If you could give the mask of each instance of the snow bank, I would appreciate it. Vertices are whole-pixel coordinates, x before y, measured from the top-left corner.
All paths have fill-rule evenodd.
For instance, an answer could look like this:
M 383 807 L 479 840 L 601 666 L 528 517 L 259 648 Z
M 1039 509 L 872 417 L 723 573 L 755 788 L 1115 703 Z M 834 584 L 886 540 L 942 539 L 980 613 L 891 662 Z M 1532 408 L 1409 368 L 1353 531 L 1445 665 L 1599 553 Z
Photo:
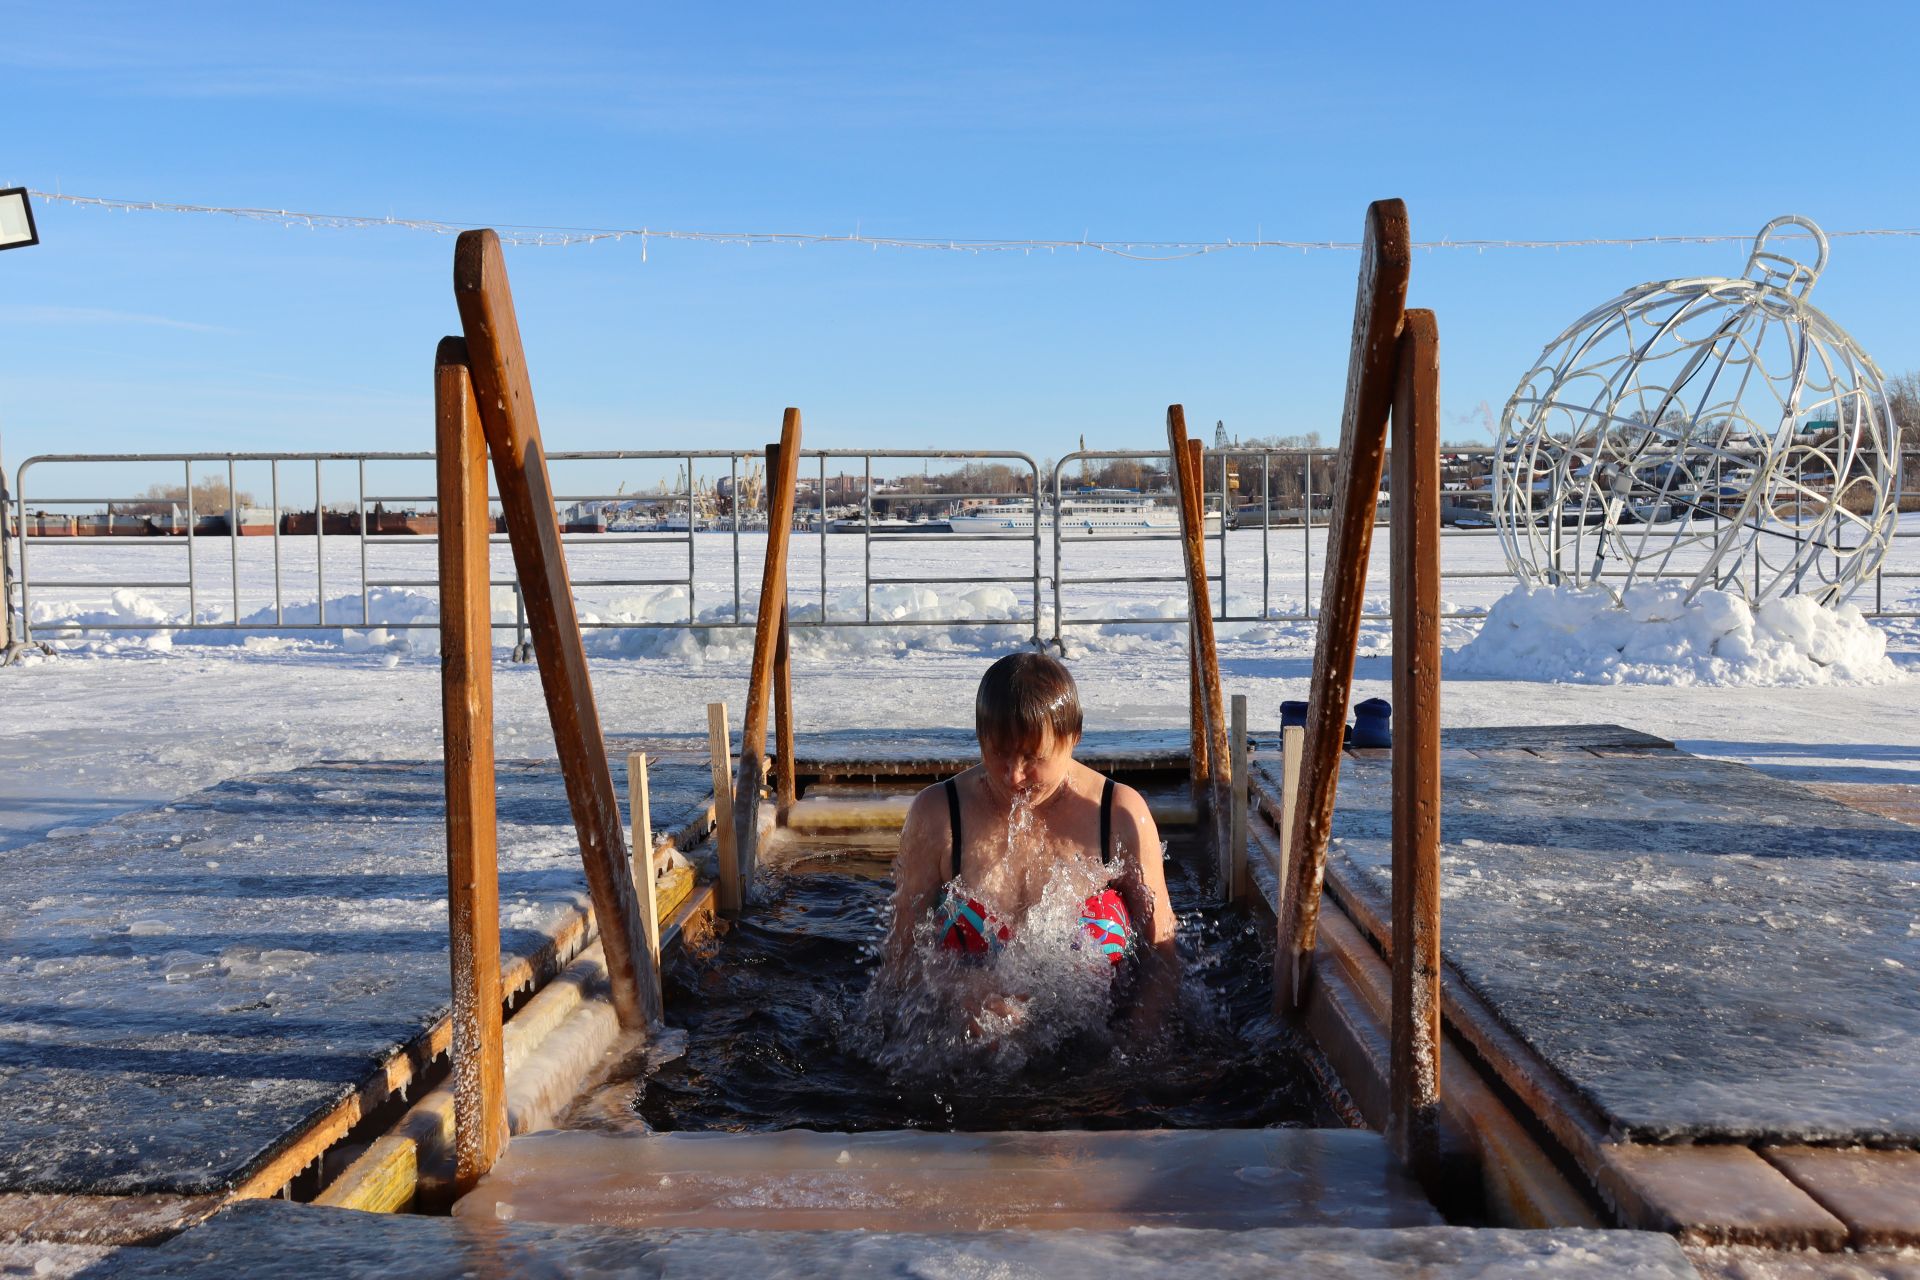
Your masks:
M 899 654 L 919 650 L 959 650 L 1005 646 L 1025 640 L 1030 621 L 1024 598 L 1005 586 L 991 583 L 944 598 L 929 587 L 917 585 L 877 585 L 871 588 L 871 618 L 874 623 L 925 623 L 946 625 L 887 627 L 851 624 L 867 616 L 867 602 L 858 588 L 829 591 L 825 628 L 811 625 L 823 616 L 817 596 L 808 604 L 793 598 L 791 644 L 795 656 L 830 658 Z M 588 654 L 599 657 L 676 658 L 693 663 L 746 657 L 751 653 L 757 602 L 742 602 L 742 624 L 735 626 L 732 603 L 698 612 L 699 628 L 689 627 L 686 589 L 669 587 L 615 601 L 603 610 L 580 610 Z M 666 624 L 658 630 L 614 629 L 604 624 Z
M 370 588 L 364 601 L 358 592 L 329 597 L 325 607 L 325 628 L 313 629 L 322 619 L 317 601 L 287 603 L 277 618 L 271 606 L 244 615 L 239 626 L 206 626 L 229 621 L 223 613 L 205 607 L 196 614 L 203 629 L 186 630 L 189 620 L 186 612 L 171 610 L 134 590 L 114 590 L 104 607 L 34 605 L 33 616 L 34 638 L 55 643 L 68 652 L 104 655 L 170 651 L 176 644 L 242 648 L 260 652 L 273 652 L 307 643 L 356 652 L 376 651 L 438 653 L 439 634 L 435 623 L 438 607 L 435 595 L 405 589 L 380 587 Z M 510 589 L 495 588 L 492 601 L 496 624 L 511 628 L 514 616 Z M 501 644 L 511 643 L 510 636 L 498 637 Z
M 1754 611 L 1736 597 L 1709 591 L 1687 605 L 1676 588 L 1633 587 L 1621 609 L 1604 592 L 1518 588 L 1497 602 L 1475 638 L 1477 619 L 1449 620 L 1446 639 L 1465 643 L 1448 659 L 1448 676 L 1603 684 L 1803 685 L 1883 682 L 1899 678 L 1900 669 L 1886 658 L 1889 630 L 1872 625 L 1852 606 L 1829 611 L 1804 598 L 1772 602 Z M 237 628 L 219 604 L 203 605 L 191 630 L 186 615 L 134 590 L 116 590 L 105 602 L 34 606 L 34 635 L 72 654 L 146 656 L 181 649 L 230 648 L 252 653 L 341 652 L 372 655 L 387 665 L 438 653 L 437 594 L 417 588 L 374 587 L 363 598 L 356 590 L 328 597 L 323 629 L 316 601 L 289 602 L 278 619 L 270 607 L 247 612 Z M 794 590 L 792 645 L 796 658 L 832 662 L 1007 651 L 1029 639 L 1028 592 L 991 582 L 977 587 L 877 584 L 866 597 L 857 585 L 829 590 L 824 628 L 817 590 Z M 745 660 L 751 652 L 757 591 L 744 592 L 738 621 L 731 601 L 690 611 L 685 587 L 666 586 L 578 604 L 587 652 L 597 659 L 666 660 L 687 671 Z M 1177 584 L 1148 587 L 1119 583 L 1110 597 L 1067 615 L 1118 620 L 1062 629 L 1070 660 L 1097 654 L 1148 660 L 1180 658 L 1188 641 L 1184 590 Z M 1317 637 L 1316 623 L 1270 619 L 1215 623 L 1223 658 L 1268 661 L 1311 654 Z M 1384 657 L 1392 647 L 1384 599 L 1369 599 L 1359 647 L 1361 657 Z M 504 586 L 492 594 L 496 647 L 514 643 L 514 595 Z M 1258 612 L 1259 597 L 1237 592 L 1230 599 L 1235 612 Z M 1275 614 L 1299 611 L 1303 600 L 1278 595 L 1269 602 Z M 1053 634 L 1049 616 L 1040 634 Z
M 1448 656 L 1445 669 L 1449 677 L 1538 680 L 1588 684 L 1759 685 L 1874 684 L 1901 679 L 1900 669 L 1886 657 L 1886 636 L 1850 604 L 1830 610 L 1806 596 L 1769 601 L 1755 610 L 1736 595 L 1708 590 L 1689 602 L 1680 588 L 1647 585 L 1629 588 L 1620 604 L 1601 589 L 1517 587 L 1495 604 L 1477 637 Z
M 211 608 L 199 611 L 200 627 L 188 630 L 188 617 L 132 590 L 115 590 L 104 607 L 34 605 L 34 635 L 69 652 L 101 656 L 167 652 L 176 646 L 236 647 L 263 653 L 304 646 L 399 655 L 439 653 L 437 596 L 413 589 L 371 588 L 364 603 L 358 592 L 334 596 L 326 604 L 324 629 L 318 604 L 311 600 L 286 605 L 277 619 L 271 607 L 246 614 L 237 628 Z M 1004 646 L 1025 640 L 1030 621 L 1025 598 L 1003 585 L 989 584 L 943 597 L 927 586 L 875 585 L 870 592 L 873 623 L 923 622 L 935 625 L 893 628 L 850 624 L 868 616 L 868 605 L 857 588 L 830 592 L 826 627 L 796 626 L 791 638 L 795 654 L 823 658 Z M 752 651 L 755 604 L 743 601 L 742 622 L 736 626 L 731 603 L 697 611 L 691 627 L 685 588 L 666 587 L 578 609 L 587 651 L 595 657 L 705 659 L 745 658 Z M 515 614 L 511 589 L 495 588 L 492 601 L 496 646 L 513 643 Z M 807 625 L 823 616 L 817 597 L 812 603 L 793 602 L 792 622 Z

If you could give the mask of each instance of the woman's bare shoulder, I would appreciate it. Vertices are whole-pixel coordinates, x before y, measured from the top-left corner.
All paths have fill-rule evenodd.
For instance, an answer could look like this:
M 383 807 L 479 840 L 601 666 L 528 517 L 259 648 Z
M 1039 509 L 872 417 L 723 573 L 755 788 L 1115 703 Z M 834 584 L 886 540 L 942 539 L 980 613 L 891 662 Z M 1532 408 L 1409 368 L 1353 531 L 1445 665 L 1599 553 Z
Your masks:
M 923 843 L 943 845 L 951 825 L 951 803 L 948 793 L 948 782 L 963 782 L 973 770 L 968 770 L 950 779 L 927 786 L 915 795 L 909 806 L 903 831 L 903 845 Z
M 1133 843 L 1138 847 L 1149 841 L 1158 842 L 1159 834 L 1148 803 L 1143 795 L 1134 787 L 1116 781 L 1114 794 L 1115 828 L 1120 837 Z
M 909 807 L 908 820 L 938 816 L 944 825 L 947 818 L 950 803 L 947 792 L 948 784 L 963 784 L 980 766 L 975 766 L 948 779 L 928 785 L 916 794 Z
M 1124 814 L 1137 820 L 1152 821 L 1149 805 L 1143 795 L 1135 788 L 1116 779 L 1114 783 L 1114 807 L 1116 814 Z
M 944 820 L 948 806 L 945 781 L 927 786 L 915 795 L 909 806 L 906 821 L 909 830 L 928 823 L 937 816 Z

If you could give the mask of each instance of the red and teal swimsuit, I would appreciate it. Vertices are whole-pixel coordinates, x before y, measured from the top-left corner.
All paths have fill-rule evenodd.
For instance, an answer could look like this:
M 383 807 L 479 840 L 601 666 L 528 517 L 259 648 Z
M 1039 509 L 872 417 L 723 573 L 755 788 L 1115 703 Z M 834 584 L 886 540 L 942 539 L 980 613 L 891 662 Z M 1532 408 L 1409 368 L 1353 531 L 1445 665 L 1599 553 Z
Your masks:
M 991 953 L 1012 939 L 1011 930 L 976 899 L 962 898 L 957 888 L 950 891 L 941 909 L 940 945 L 942 949 L 980 955 Z M 1129 914 L 1119 894 L 1110 887 L 1088 897 L 1081 907 L 1081 923 L 1084 933 L 1113 965 L 1121 965 L 1131 950 L 1133 938 Z M 944 783 L 949 805 L 951 836 L 950 879 L 957 883 L 960 877 L 962 849 L 960 794 L 955 779 Z M 1115 782 L 1106 778 L 1100 802 L 1100 857 L 1103 866 L 1111 864 L 1112 813 Z

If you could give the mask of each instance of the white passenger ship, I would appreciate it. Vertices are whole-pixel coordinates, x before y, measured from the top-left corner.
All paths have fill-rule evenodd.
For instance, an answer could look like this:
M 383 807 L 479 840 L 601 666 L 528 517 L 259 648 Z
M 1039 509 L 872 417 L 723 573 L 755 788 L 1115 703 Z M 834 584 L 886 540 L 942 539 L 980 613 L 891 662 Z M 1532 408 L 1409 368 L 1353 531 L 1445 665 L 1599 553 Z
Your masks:
M 1179 533 L 1181 525 L 1176 507 L 1156 503 L 1152 497 L 1130 490 L 1083 490 L 1063 497 L 1059 509 L 1060 536 L 1136 536 Z M 1014 500 L 986 505 L 953 514 L 947 519 L 952 533 L 1027 537 L 1033 534 L 1035 510 L 1031 500 Z M 1206 535 L 1217 535 L 1221 529 L 1221 513 L 1208 510 L 1203 521 Z M 1043 503 L 1039 512 L 1042 529 L 1054 528 L 1054 511 L 1051 503 Z

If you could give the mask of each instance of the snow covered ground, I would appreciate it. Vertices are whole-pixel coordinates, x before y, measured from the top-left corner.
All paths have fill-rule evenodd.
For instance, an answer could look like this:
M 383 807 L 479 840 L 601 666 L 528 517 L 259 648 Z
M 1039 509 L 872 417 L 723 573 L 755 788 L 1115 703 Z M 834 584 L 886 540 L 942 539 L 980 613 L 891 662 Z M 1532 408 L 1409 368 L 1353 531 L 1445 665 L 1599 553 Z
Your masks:
M 36 637 L 56 641 L 62 656 L 0 671 L 0 849 L 145 804 L 169 800 L 230 776 L 330 759 L 424 758 L 439 753 L 439 675 L 434 632 L 380 626 L 434 617 L 430 586 L 368 586 L 374 627 L 360 625 L 360 549 L 342 537 L 327 540 L 328 631 L 167 632 L 186 617 L 185 591 L 109 584 L 183 578 L 182 544 L 33 546 L 32 576 L 89 584 L 34 593 Z M 1450 725 L 1612 721 L 1672 738 L 1688 749 L 1811 781 L 1920 781 L 1920 625 L 1911 620 L 1875 621 L 1891 664 L 1869 683 L 1701 684 L 1696 652 L 1692 684 L 1629 670 L 1622 683 L 1580 684 L 1543 679 L 1554 667 L 1536 662 L 1525 679 L 1449 676 L 1444 710 Z M 973 687 L 986 662 L 1027 639 L 1031 625 L 949 625 L 941 617 L 1027 619 L 1034 562 L 1030 543 L 875 544 L 872 577 L 1014 577 L 1009 583 L 875 586 L 873 617 L 916 617 L 936 625 L 795 632 L 796 717 L 805 728 L 967 726 Z M 1187 723 L 1182 589 L 1177 579 L 1129 584 L 1122 577 L 1179 573 L 1174 543 L 1113 542 L 1065 547 L 1061 569 L 1066 617 L 1138 617 L 1142 624 L 1063 629 L 1092 726 L 1165 727 Z M 609 732 L 698 731 L 706 701 L 744 699 L 750 631 L 589 631 L 603 724 Z M 1276 726 L 1282 699 L 1305 697 L 1315 629 L 1305 622 L 1243 621 L 1219 626 L 1219 654 L 1227 692 L 1248 694 L 1255 729 Z M 685 620 L 689 602 L 679 587 L 595 585 L 595 580 L 684 577 L 686 549 L 589 544 L 571 554 L 585 621 Z M 1291 613 L 1319 593 L 1318 550 L 1297 528 L 1272 531 L 1264 561 L 1258 529 L 1228 537 L 1228 603 L 1235 616 L 1258 617 L 1265 580 L 1268 615 Z M 552 755 L 536 670 L 504 660 L 512 637 L 510 592 L 495 596 L 502 659 L 495 676 L 501 755 Z M 1447 538 L 1445 598 L 1453 610 L 1485 612 L 1510 588 L 1495 541 L 1481 535 Z M 728 536 L 697 537 L 694 609 L 703 622 L 731 621 L 735 586 Z M 862 618 L 863 539 L 841 535 L 825 542 L 829 618 Z M 239 540 L 240 616 L 256 627 L 274 620 L 272 539 Z M 312 621 L 319 592 L 312 538 L 288 539 L 281 544 L 283 620 Z M 197 548 L 202 620 L 229 623 L 235 615 L 228 543 L 208 539 Z M 368 548 L 368 583 L 431 582 L 434 550 L 431 541 Z M 800 537 L 790 574 L 795 621 L 819 616 L 821 542 Z M 1356 697 L 1389 696 L 1388 629 L 1385 619 L 1366 628 Z M 752 617 L 762 539 L 743 537 L 739 598 Z M 1920 609 L 1920 579 L 1888 579 L 1886 608 Z M 1043 635 L 1051 635 L 1052 547 L 1042 556 Z M 1479 618 L 1448 623 L 1451 649 L 1475 638 Z M 1901 539 L 1895 557 L 1901 569 L 1920 563 L 1920 540 Z M 1384 537 L 1372 578 L 1376 607 L 1385 609 Z M 141 625 L 134 633 L 88 630 L 109 618 Z M 497 577 L 510 575 L 505 546 L 496 549 Z

